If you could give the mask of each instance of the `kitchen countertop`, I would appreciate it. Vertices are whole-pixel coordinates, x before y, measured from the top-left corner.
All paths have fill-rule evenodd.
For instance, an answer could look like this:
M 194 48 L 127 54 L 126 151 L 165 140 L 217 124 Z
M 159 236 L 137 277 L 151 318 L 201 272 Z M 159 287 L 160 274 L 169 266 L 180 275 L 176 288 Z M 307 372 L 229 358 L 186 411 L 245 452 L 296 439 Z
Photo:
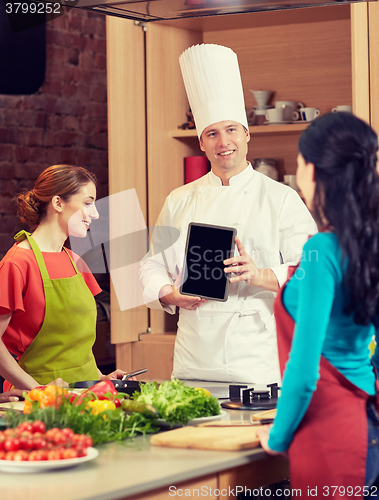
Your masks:
M 155 490 L 159 488 L 176 484 L 213 473 L 251 463 L 267 457 L 261 448 L 243 451 L 226 452 L 158 447 L 150 446 L 150 436 L 140 436 L 133 439 L 101 445 L 97 448 L 100 452 L 99 456 L 94 460 L 73 468 L 32 474 L 0 473 L 1 500 L 20 500 L 26 498 L 38 498 L 44 500 L 112 500 Z M 253 412 L 249 411 L 227 410 L 224 420 L 250 420 Z M 221 389 L 228 384 L 208 382 L 185 382 L 189 385 Z

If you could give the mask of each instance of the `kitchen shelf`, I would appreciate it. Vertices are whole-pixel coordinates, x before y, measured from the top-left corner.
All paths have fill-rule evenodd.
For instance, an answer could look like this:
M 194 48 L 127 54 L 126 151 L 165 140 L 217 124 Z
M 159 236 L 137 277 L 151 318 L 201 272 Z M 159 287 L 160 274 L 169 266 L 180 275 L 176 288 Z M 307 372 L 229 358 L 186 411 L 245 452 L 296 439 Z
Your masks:
M 302 131 L 306 129 L 309 123 L 303 123 L 299 122 L 299 123 L 288 124 L 251 126 L 249 127 L 249 131 L 251 135 L 262 135 L 279 134 L 283 135 L 288 134 L 295 134 Z M 171 133 L 172 137 L 177 139 L 188 138 L 192 137 L 197 138 L 196 129 L 190 129 L 184 130 L 178 129 Z

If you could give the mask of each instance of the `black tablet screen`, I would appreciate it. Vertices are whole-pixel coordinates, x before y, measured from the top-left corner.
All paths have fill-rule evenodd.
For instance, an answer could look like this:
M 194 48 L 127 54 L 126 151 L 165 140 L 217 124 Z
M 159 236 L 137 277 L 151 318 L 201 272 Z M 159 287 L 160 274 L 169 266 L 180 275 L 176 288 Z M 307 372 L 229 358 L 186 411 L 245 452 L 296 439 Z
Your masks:
M 232 228 L 190 223 L 188 233 L 183 277 L 184 281 L 181 287 L 181 293 L 185 294 L 198 296 L 211 299 L 223 301 L 227 301 L 228 283 L 227 275 L 224 272 L 225 265 L 222 262 L 233 255 L 234 245 L 234 241 L 236 230 Z

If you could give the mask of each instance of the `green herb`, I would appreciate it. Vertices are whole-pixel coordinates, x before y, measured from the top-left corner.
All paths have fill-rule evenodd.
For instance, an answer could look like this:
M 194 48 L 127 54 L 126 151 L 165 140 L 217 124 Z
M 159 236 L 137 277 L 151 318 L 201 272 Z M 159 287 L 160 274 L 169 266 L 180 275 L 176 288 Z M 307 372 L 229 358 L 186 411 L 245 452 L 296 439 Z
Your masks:
M 154 423 L 154 419 L 141 414 L 135 413 L 127 416 L 120 408 L 115 410 L 107 410 L 97 415 L 91 414 L 91 408 L 86 408 L 86 399 L 80 405 L 70 404 L 68 400 L 63 400 L 61 405 L 57 408 L 52 406 L 43 408 L 38 408 L 38 402 L 33 403 L 33 411 L 29 414 L 23 414 L 16 412 L 10 411 L 5 414 L 4 419 L 8 427 L 14 428 L 18 426 L 21 422 L 28 421 L 42 420 L 46 425 L 47 429 L 55 427 L 60 428 L 70 427 L 76 434 L 87 434 L 91 436 L 94 445 L 112 441 L 123 440 L 127 438 L 133 437 L 139 434 L 154 433 L 159 430 L 158 426 Z
M 216 415 L 220 414 L 220 407 L 217 399 L 211 396 L 207 395 L 200 389 L 187 386 L 182 381 L 174 380 L 163 382 L 159 387 L 156 382 L 140 384 L 141 388 L 141 392 L 135 392 L 132 397 L 136 401 L 152 405 L 158 410 L 161 417 L 168 422 L 187 424 L 189 420 L 196 418 Z

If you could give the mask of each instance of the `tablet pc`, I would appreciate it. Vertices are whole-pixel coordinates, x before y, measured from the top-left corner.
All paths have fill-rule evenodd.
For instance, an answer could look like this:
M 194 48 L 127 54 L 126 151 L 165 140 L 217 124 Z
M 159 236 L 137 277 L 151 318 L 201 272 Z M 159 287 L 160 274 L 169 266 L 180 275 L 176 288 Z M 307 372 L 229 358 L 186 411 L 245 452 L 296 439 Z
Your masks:
M 229 280 L 224 270 L 225 266 L 223 263 L 224 260 L 233 256 L 235 243 L 236 230 L 235 228 L 190 222 L 188 229 L 183 270 L 183 276 L 180 291 L 183 295 L 189 295 L 219 301 L 226 301 L 228 298 Z

